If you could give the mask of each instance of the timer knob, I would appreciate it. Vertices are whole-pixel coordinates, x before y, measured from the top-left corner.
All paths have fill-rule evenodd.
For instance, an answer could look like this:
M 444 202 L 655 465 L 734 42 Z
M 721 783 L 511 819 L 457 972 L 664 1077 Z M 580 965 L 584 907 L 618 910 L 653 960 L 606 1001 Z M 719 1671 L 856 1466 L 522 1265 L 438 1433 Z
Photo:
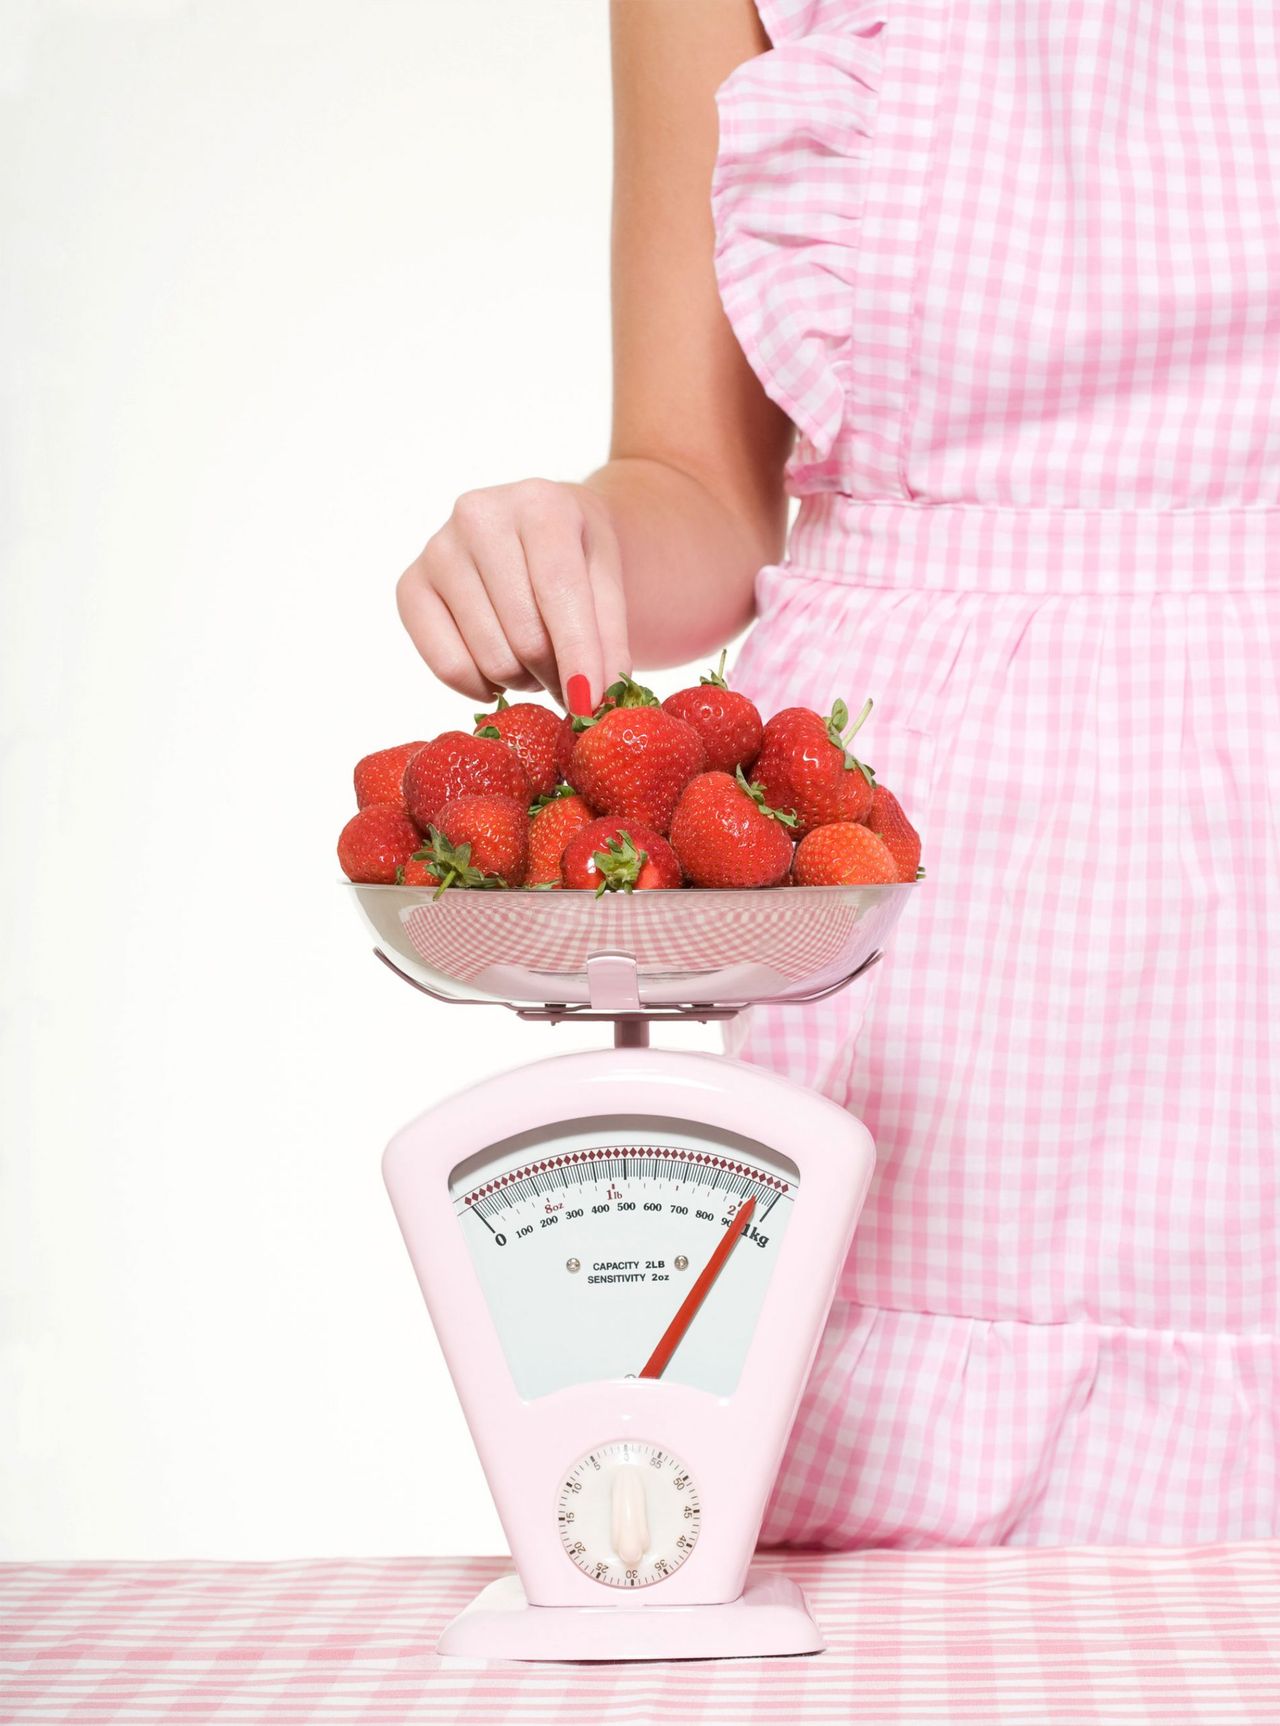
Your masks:
M 612 1548 L 626 1570 L 637 1570 L 650 1544 L 645 1488 L 641 1469 L 635 1463 L 623 1463 L 613 1469 L 611 1499 L 612 1514 L 611 1525 Z

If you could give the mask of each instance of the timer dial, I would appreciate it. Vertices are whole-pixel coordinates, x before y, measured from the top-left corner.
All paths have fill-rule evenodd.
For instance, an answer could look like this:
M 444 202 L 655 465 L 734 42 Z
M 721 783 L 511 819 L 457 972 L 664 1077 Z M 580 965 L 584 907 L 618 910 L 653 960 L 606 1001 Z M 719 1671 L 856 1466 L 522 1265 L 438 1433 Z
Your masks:
M 696 1546 L 700 1527 L 700 1506 L 696 1484 L 681 1460 L 655 1444 L 621 1439 L 594 1449 L 569 1469 L 561 1483 L 558 1501 L 558 1526 L 565 1551 L 575 1565 L 594 1581 L 615 1588 L 639 1588 L 659 1583 L 680 1568 Z

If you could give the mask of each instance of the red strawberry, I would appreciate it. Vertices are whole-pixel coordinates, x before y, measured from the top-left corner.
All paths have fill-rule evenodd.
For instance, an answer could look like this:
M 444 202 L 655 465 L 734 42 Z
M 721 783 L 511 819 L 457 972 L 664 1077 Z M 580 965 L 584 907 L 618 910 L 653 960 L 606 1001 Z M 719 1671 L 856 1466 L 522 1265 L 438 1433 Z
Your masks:
M 800 886 L 820 886 L 891 883 L 900 880 L 898 863 L 882 839 L 859 822 L 839 822 L 815 828 L 797 845 L 793 869 L 796 884 Z
M 528 859 L 529 818 L 525 804 L 513 798 L 487 794 L 460 797 L 442 805 L 430 830 L 429 843 L 418 854 L 446 887 L 520 886 L 524 882 Z
M 748 773 L 762 745 L 763 727 L 759 710 L 746 696 L 730 690 L 723 676 L 726 653 L 722 652 L 718 668 L 700 679 L 700 685 L 676 692 L 662 703 L 663 709 L 693 726 L 703 741 L 708 771 L 722 771 L 734 775 L 739 768 Z
M 414 754 L 425 745 L 420 741 L 377 751 L 360 759 L 354 770 L 354 781 L 357 806 L 362 809 L 372 804 L 398 804 L 403 807 L 402 781 L 405 767 Z
M 627 677 L 622 677 L 606 689 L 600 702 L 590 716 L 579 716 L 569 713 L 561 720 L 557 749 L 557 767 L 561 778 L 567 779 L 574 746 L 580 731 L 616 706 L 658 706 L 657 698 L 652 691 Z
M 514 750 L 529 778 L 533 799 L 551 793 L 560 778 L 557 755 L 562 719 L 552 709 L 530 702 L 511 705 L 501 696 L 496 711 L 490 714 L 477 714 L 475 736 L 505 742 Z
M 922 846 L 920 836 L 909 821 L 895 795 L 881 783 L 874 787 L 872 809 L 865 822 L 869 830 L 879 836 L 893 856 L 898 867 L 898 879 L 903 882 L 915 881 L 918 877 Z
M 789 828 L 793 818 L 768 807 L 758 786 L 748 784 L 740 770 L 736 777 L 715 770 L 695 777 L 680 796 L 671 826 L 671 841 L 684 872 L 695 886 L 711 888 L 764 888 L 779 884 L 786 875 L 792 859 L 793 842 Z
M 828 720 L 807 708 L 792 708 L 781 711 L 765 724 L 763 745 L 753 768 L 753 777 L 761 785 L 769 805 L 796 813 L 798 837 L 819 826 L 839 822 L 864 820 L 872 808 L 873 771 L 857 760 L 845 747 L 849 713 L 843 701 L 837 701 Z M 869 700 L 848 731 L 849 738 L 858 730 L 872 708 Z
M 597 818 L 582 797 L 565 787 L 562 794 L 554 796 L 534 810 L 529 831 L 529 863 L 525 884 L 529 886 L 560 883 L 560 861 L 565 848 L 572 837 Z
M 403 784 L 404 799 L 410 816 L 424 832 L 432 825 L 440 808 L 448 801 L 470 795 L 489 794 L 513 798 L 525 808 L 533 799 L 528 777 L 513 749 L 503 742 L 471 736 L 459 731 L 448 731 L 420 748 L 405 766 Z
M 565 848 L 561 865 L 561 878 L 564 888 L 593 889 L 598 897 L 606 891 L 624 891 L 679 888 L 684 884 L 680 867 L 672 848 L 662 836 L 640 824 L 613 817 L 599 818 L 576 834 Z
M 368 805 L 347 822 L 339 836 L 337 851 L 340 866 L 351 881 L 363 883 L 395 884 L 398 869 L 403 868 L 421 845 L 421 836 L 403 808 L 398 803 Z
M 580 732 L 570 763 L 570 782 L 596 811 L 640 822 L 663 835 L 668 830 L 675 805 L 686 784 L 703 768 L 705 753 L 697 732 L 686 722 L 656 707 L 618 708 Z
M 573 751 L 578 735 L 574 727 L 574 715 L 566 714 L 561 718 L 557 738 L 556 765 L 559 778 L 566 779 Z
M 416 887 L 438 887 L 442 884 L 439 877 L 431 872 L 422 858 L 416 852 L 403 867 L 397 870 L 396 881 L 397 885 Z

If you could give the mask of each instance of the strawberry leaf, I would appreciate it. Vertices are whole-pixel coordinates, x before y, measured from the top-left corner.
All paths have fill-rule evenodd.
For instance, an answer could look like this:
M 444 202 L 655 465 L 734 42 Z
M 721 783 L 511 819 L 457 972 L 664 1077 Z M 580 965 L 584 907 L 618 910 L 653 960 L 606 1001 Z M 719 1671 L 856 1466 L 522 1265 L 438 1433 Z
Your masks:
M 606 688 L 600 703 L 591 714 L 570 716 L 572 728 L 575 733 L 580 733 L 599 723 L 617 708 L 653 707 L 660 706 L 658 699 L 652 690 L 624 675 Z
M 534 816 L 547 806 L 566 797 L 575 795 L 574 788 L 567 784 L 561 784 L 551 790 L 540 795 L 529 807 L 530 818 Z
M 751 798 L 763 814 L 789 828 L 794 828 L 798 823 L 798 816 L 794 810 L 778 810 L 768 805 L 765 801 L 764 789 L 759 783 L 748 782 L 740 765 L 735 776 L 740 789 Z
M 447 888 L 491 889 L 507 885 L 501 876 L 487 874 L 471 863 L 472 849 L 470 842 L 454 845 L 433 825 L 429 830 L 428 844 L 413 855 L 415 859 L 427 863 L 431 872 L 439 877 L 439 884 L 433 898 L 438 900 Z
M 628 708 L 641 707 L 655 707 L 660 705 L 656 694 L 649 688 L 640 684 L 628 676 L 624 676 L 606 689 L 604 699 L 616 707 Z
M 725 680 L 724 673 L 727 657 L 727 647 L 721 653 L 717 667 L 707 675 L 700 677 L 700 685 L 716 687 L 727 690 L 729 686 Z
M 873 769 L 859 760 L 847 747 L 848 741 L 856 734 L 872 711 L 873 703 L 869 697 L 850 726 L 847 705 L 843 700 L 837 700 L 826 723 L 827 735 L 832 744 L 842 751 L 846 770 L 861 772 L 868 784 L 874 787 L 876 782 Z
M 631 836 L 626 830 L 620 829 L 616 835 L 608 840 L 603 847 L 592 853 L 600 878 L 595 892 L 598 899 L 607 891 L 633 892 L 639 875 L 648 859 L 647 851 L 637 848 Z

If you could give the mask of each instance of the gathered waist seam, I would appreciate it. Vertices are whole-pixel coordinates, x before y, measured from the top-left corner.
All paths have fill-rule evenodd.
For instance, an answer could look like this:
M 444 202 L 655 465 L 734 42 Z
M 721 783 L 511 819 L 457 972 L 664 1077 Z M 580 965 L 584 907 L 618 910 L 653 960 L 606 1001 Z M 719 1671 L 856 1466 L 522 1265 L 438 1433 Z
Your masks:
M 1196 1341 L 1236 1343 L 1274 1347 L 1280 1346 L 1280 1333 L 1264 1330 L 1204 1330 L 1195 1328 L 1126 1323 L 1088 1318 L 1053 1320 L 1040 1320 L 905 1308 L 862 1301 L 838 1294 L 834 1304 L 870 1314 L 884 1314 L 896 1317 L 932 1319 L 991 1327 L 1004 1326 L 1028 1330 L 1061 1331 L 1076 1329 L 1137 1337 L 1170 1338 Z
M 1280 587 L 1280 506 L 1091 509 L 857 499 L 840 492 L 807 496 L 792 530 L 782 573 L 862 587 L 1074 595 L 1254 591 Z
M 1202 516 L 1219 517 L 1280 515 L 1280 504 L 1218 505 L 1135 505 L 1125 506 L 1025 505 L 980 502 L 976 500 L 948 500 L 877 498 L 860 498 L 854 494 L 836 491 L 808 493 L 799 500 L 802 511 L 835 505 L 853 509 L 928 514 L 963 512 L 1015 517 L 1178 517 Z

